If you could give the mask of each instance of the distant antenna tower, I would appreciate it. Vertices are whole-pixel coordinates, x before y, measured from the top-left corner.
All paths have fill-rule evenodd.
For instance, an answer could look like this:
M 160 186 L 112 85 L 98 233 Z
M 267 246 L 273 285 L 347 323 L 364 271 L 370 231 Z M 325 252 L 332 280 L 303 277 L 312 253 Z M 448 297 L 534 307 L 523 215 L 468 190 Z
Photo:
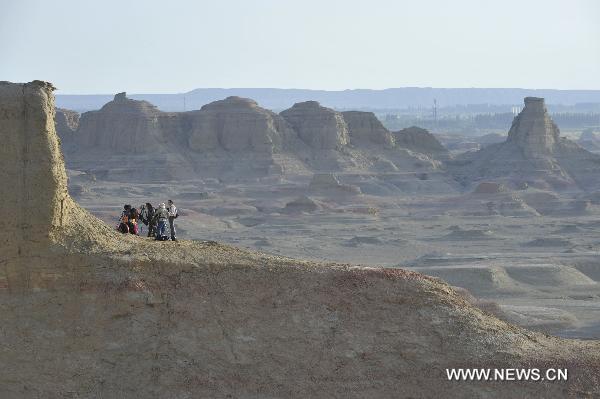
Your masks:
M 437 101 L 435 98 L 433 101 L 433 117 L 435 125 L 437 126 Z
M 183 110 L 185 113 L 186 109 L 186 98 L 187 97 L 183 96 Z

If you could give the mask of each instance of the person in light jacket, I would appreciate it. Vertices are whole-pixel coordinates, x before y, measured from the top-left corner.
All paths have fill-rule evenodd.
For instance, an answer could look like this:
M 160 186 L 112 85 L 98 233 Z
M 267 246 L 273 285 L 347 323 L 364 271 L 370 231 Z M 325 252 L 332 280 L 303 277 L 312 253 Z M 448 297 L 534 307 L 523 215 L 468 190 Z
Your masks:
M 172 200 L 168 200 L 168 215 L 169 225 L 171 238 L 172 242 L 177 240 L 176 235 L 176 231 L 174 221 L 178 216 L 178 211 Z

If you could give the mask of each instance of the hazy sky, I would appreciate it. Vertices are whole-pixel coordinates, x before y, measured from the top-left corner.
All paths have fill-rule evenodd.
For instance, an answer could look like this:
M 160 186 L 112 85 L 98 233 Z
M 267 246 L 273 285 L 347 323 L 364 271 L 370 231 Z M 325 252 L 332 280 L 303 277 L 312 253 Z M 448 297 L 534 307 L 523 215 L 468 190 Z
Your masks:
M 64 93 L 112 93 L 125 90 L 132 93 L 184 92 L 199 87 L 270 87 L 324 89 L 380 88 L 415 86 L 442 87 L 510 87 L 576 89 L 600 89 L 600 1 L 592 0 L 455 0 L 449 1 L 339 0 L 212 0 L 208 1 L 146 0 L 0 0 L 0 80 L 27 81 L 38 79 L 51 81 Z

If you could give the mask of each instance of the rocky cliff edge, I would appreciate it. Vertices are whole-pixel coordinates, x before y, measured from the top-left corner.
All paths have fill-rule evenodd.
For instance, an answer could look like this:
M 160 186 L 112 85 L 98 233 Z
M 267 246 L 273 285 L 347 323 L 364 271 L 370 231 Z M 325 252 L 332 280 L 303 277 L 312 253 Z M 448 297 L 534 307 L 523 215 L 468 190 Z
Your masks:
M 473 307 L 442 281 L 404 270 L 312 263 L 257 253 L 209 242 L 154 243 L 137 237 L 120 236 L 78 206 L 67 194 L 64 166 L 54 126 L 52 85 L 37 81 L 26 84 L 0 83 L 0 134 L 3 138 L 1 186 L 6 205 L 0 209 L 0 216 L 7 226 L 0 244 L 0 333 L 2 338 L 0 388 L 3 398 L 43 397 L 48 398 L 81 397 L 159 398 L 210 397 L 338 397 L 342 398 L 450 397 L 598 397 L 600 393 L 600 347 L 599 343 L 557 339 L 509 325 Z M 451 367 L 516 368 L 569 368 L 569 379 L 565 382 L 448 382 L 445 369 Z

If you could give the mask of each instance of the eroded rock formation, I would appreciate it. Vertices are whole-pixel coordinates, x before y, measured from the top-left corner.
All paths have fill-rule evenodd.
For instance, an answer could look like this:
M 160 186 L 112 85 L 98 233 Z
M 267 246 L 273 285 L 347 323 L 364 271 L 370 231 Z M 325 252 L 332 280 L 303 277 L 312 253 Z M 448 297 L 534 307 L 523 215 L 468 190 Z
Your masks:
M 261 107 L 254 100 L 237 97 L 230 97 L 203 106 L 200 110 L 187 112 L 162 112 L 148 102 L 129 99 L 125 93 L 119 93 L 99 110 L 82 114 L 77 129 L 64 134 L 63 146 L 69 168 L 92 174 L 103 180 L 136 180 L 142 182 L 191 179 L 209 177 L 224 180 L 254 179 L 271 175 L 296 174 L 308 174 L 312 172 L 397 172 L 401 169 L 435 169 L 439 166 L 432 156 L 396 147 L 393 136 L 377 119 L 373 113 L 352 111 L 340 113 L 311 101 L 296 104 L 279 115 Z M 65 114 L 57 118 L 57 127 L 63 130 Z
M 428 130 L 413 126 L 393 133 L 396 145 L 400 147 L 409 149 L 409 150 L 430 155 L 446 155 L 448 151 Z
M 362 145 L 375 145 L 382 146 L 385 148 L 394 148 L 394 138 L 392 135 L 383 125 L 372 112 L 350 111 L 342 113 L 343 117 L 347 124 L 350 142 L 351 144 Z
M 522 111 L 514 120 L 508 134 L 508 142 L 515 143 L 528 156 L 535 157 L 544 154 L 552 154 L 560 140 L 560 133 L 558 128 L 547 113 L 543 98 L 531 97 L 526 97 L 524 100 L 525 106 Z
M 52 92 L 53 88 L 50 84 L 37 81 L 27 85 L 0 83 L 0 103 L 1 117 L 0 132 L 3 144 L 0 148 L 0 157 L 2 161 L 1 179 L 3 187 L 3 200 L 7 206 L 1 207 L 0 218 L 5 221 L 5 230 L 2 242 L 11 253 L 2 255 L 14 256 L 21 251 L 20 244 L 48 240 L 48 233 L 68 223 L 70 203 L 67 190 L 67 181 L 57 137 L 46 133 L 50 131 L 54 132 L 54 116 Z
M 81 115 L 78 132 L 79 146 L 83 152 L 88 148 L 93 148 L 95 152 L 108 152 L 112 154 L 131 154 L 164 152 L 169 143 L 178 135 L 178 118 L 173 114 L 162 112 L 153 105 L 145 101 L 140 101 L 127 98 L 125 93 L 119 93 L 115 95 L 114 100 L 104 105 L 100 110 L 87 112 Z
M 251 151 L 271 153 L 275 151 L 280 151 L 286 136 L 290 134 L 289 129 L 279 115 L 260 107 L 253 100 L 236 97 L 229 97 L 224 100 L 213 102 L 202 107 L 200 111 L 193 113 L 191 130 L 189 134 L 189 140 L 190 148 L 195 151 L 210 151 L 220 147 L 227 151 Z
M 73 169 L 89 172 L 102 179 L 129 181 L 163 181 L 175 178 L 190 178 L 194 176 L 194 169 L 186 155 L 187 139 L 184 128 L 189 125 L 184 114 L 162 112 L 150 103 L 127 98 L 126 93 L 117 93 L 113 100 L 97 111 L 86 112 L 81 115 L 78 128 L 75 134 L 75 144 L 64 147 L 68 166 Z
M 572 189 L 595 190 L 598 185 L 597 173 L 600 172 L 600 156 L 590 153 L 568 139 L 560 137 L 560 132 L 548 114 L 542 98 L 527 97 L 523 111 L 514 119 L 506 142 L 491 145 L 479 151 L 465 154 L 457 159 L 450 167 L 464 184 L 476 183 L 484 179 L 504 181 L 512 187 L 524 185 L 542 188 L 550 188 L 558 190 Z
M 78 112 L 66 109 L 58 108 L 57 107 L 55 115 L 56 129 L 60 137 L 62 137 L 61 132 L 69 132 L 74 133 L 77 129 L 79 124 L 79 120 L 80 116 Z
M 56 109 L 55 118 L 56 130 L 60 140 L 63 151 L 67 152 L 72 150 L 72 149 L 76 144 L 76 132 L 78 128 L 80 115 L 77 112 L 65 109 L 58 108 Z
M 296 131 L 301 139 L 312 148 L 318 150 L 331 150 L 338 149 L 342 146 L 348 144 L 348 127 L 341 113 L 322 106 L 317 101 L 307 101 L 300 103 L 296 103 L 293 107 L 280 113 L 280 114 Z
M 2 362 L 6 366 L 0 376 L 2 398 L 117 397 L 121 398 L 206 397 L 484 397 L 497 398 L 528 397 L 560 398 L 571 395 L 600 396 L 600 346 L 598 342 L 562 340 L 514 327 L 476 309 L 442 281 L 404 270 L 311 263 L 248 251 L 208 242 L 149 242 L 141 238 L 120 235 L 83 210 L 67 195 L 65 173 L 54 125 L 52 86 L 39 81 L 26 84 L 0 83 L 0 134 L 4 143 L 0 160 L 3 197 L 20 207 L 3 207 L 0 214 L 9 228 L 0 243 L 0 316 L 2 320 Z M 444 370 L 450 367 L 508 368 L 535 367 L 569 367 L 569 381 L 511 382 L 509 387 L 484 381 L 448 381 Z

